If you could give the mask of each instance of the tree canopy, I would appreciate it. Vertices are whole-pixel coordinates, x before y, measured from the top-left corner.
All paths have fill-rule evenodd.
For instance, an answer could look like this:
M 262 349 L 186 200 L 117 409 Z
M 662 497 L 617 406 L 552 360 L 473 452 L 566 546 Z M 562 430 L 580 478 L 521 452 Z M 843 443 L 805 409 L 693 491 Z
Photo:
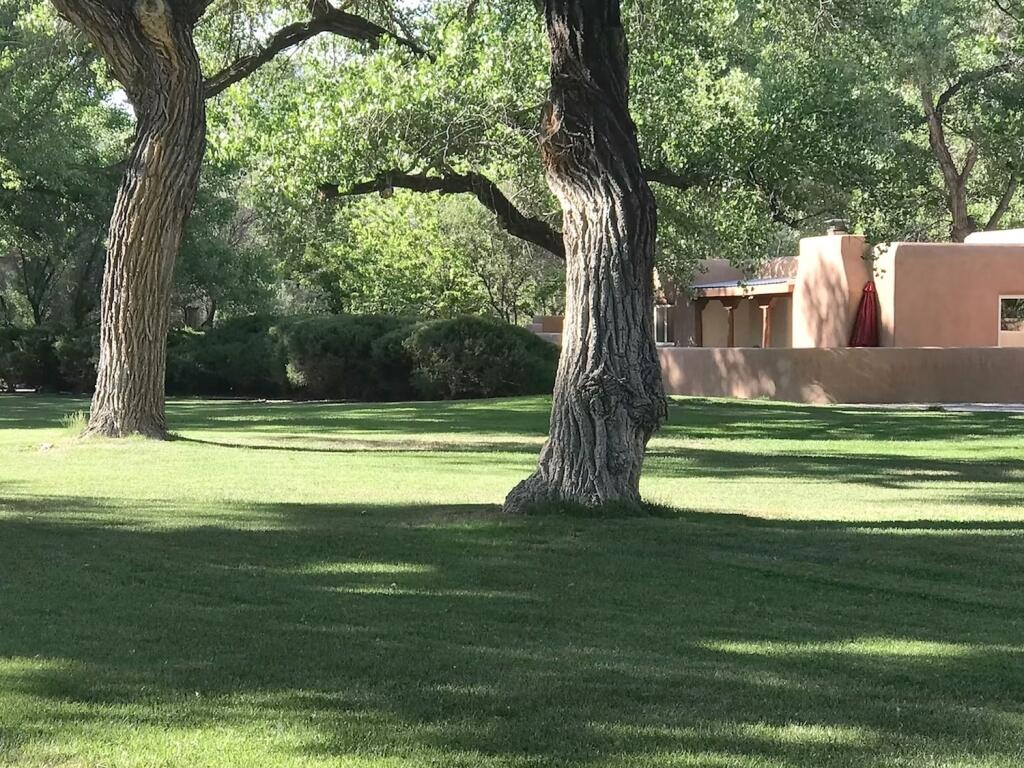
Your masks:
M 200 303 L 210 316 L 275 309 L 415 312 L 434 317 L 475 311 L 523 322 L 531 315 L 560 309 L 561 218 L 536 152 L 539 109 L 545 98 L 547 55 L 542 19 L 533 5 L 505 0 L 437 0 L 418 4 L 363 3 L 345 11 L 321 3 L 318 18 L 306 3 L 181 3 L 174 9 L 202 17 L 195 37 L 207 76 L 210 150 L 176 273 L 174 311 Z M 743 267 L 793 251 L 796 237 L 821 230 L 826 218 L 845 217 L 872 241 L 957 238 L 974 228 L 1015 226 L 1024 221 L 1019 184 L 1024 168 L 1021 60 L 1021 5 L 1010 0 L 946 0 L 935 2 L 754 3 L 743 0 L 625 2 L 631 45 L 632 106 L 645 167 L 660 206 L 659 270 L 684 283 L 701 257 L 727 257 Z M 0 1 L 0 323 L 85 325 L 96 317 L 110 208 L 124 164 L 133 117 L 127 95 L 97 51 L 45 2 Z M 314 33 L 344 24 L 371 42 Z

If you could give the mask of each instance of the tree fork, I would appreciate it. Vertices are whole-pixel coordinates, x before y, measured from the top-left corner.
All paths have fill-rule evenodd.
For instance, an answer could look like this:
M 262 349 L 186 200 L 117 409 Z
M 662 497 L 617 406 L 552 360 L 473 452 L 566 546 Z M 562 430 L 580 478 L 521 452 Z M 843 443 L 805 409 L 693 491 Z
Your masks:
M 549 439 L 542 450 L 536 472 L 511 491 L 504 504 L 507 512 L 519 513 L 541 503 L 562 502 L 594 506 L 612 503 L 638 504 L 640 475 L 647 442 L 666 417 L 667 409 L 653 329 L 653 275 L 656 226 L 656 205 L 642 168 L 636 130 L 628 109 L 628 62 L 618 0 L 546 0 L 546 21 L 551 50 L 551 85 L 541 124 L 541 150 L 548 182 L 563 208 L 567 275 L 567 302 L 562 351 L 553 399 Z

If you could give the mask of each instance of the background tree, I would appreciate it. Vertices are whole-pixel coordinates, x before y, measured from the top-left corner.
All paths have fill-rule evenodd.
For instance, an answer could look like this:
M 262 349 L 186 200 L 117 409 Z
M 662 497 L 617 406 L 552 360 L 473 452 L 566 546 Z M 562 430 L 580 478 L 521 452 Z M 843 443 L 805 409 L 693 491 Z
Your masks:
M 160 438 L 165 436 L 164 391 L 167 334 L 174 264 L 195 199 L 205 146 L 205 100 L 255 71 L 281 51 L 326 31 L 356 40 L 375 42 L 389 33 L 381 26 L 332 6 L 325 0 L 312 0 L 308 20 L 289 23 L 262 43 L 205 80 L 195 40 L 195 25 L 205 14 L 217 15 L 232 12 L 206 0 L 141 0 L 131 5 L 113 0 L 53 0 L 55 7 L 90 38 L 102 54 L 114 78 L 122 85 L 136 116 L 135 135 L 110 223 L 101 310 L 101 335 L 97 385 L 90 414 L 89 433 L 111 436 L 138 434 Z
M 126 115 L 105 103 L 112 89 L 95 57 L 80 38 L 60 33 L 55 13 L 47 5 L 16 0 L 0 1 L 0 305 L 3 322 L 38 324 L 45 322 L 81 327 L 95 307 L 99 277 L 102 273 L 105 235 L 127 123 Z
M 905 228 L 922 238 L 962 240 L 977 229 L 993 229 L 1022 220 L 1017 194 L 1024 163 L 1024 88 L 1021 26 L 1024 10 L 1016 0 L 923 0 L 901 4 L 858 4 L 836 7 L 823 15 L 829 24 L 841 29 L 850 46 L 875 60 L 874 82 L 888 90 L 893 100 L 890 142 L 878 145 L 880 159 L 894 171 L 902 171 L 907 181 L 903 189 L 917 187 L 919 205 L 901 211 Z

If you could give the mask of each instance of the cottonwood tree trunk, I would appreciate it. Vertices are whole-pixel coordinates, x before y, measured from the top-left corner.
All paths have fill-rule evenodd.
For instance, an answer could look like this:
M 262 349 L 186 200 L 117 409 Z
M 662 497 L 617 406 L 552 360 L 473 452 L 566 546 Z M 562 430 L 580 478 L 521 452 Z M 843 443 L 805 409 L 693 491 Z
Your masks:
M 123 85 L 137 115 L 136 133 L 111 222 L 101 302 L 101 343 L 97 386 L 92 405 L 88 433 L 119 437 L 134 434 L 165 438 L 164 386 L 172 275 L 184 228 L 194 204 L 205 145 L 205 100 L 222 92 L 232 84 L 252 74 L 278 54 L 320 34 L 329 33 L 371 44 L 388 37 L 421 55 L 426 52 L 413 41 L 401 37 L 372 22 L 334 6 L 327 0 L 308 0 L 310 19 L 285 25 L 254 51 L 247 53 L 204 82 L 193 38 L 194 26 L 210 7 L 210 0 L 50 0 L 62 15 L 85 32 L 101 52 L 115 78 Z
M 205 146 L 205 97 L 202 73 L 193 38 L 194 17 L 160 0 L 138 0 L 133 5 L 96 0 L 54 0 L 59 10 L 87 33 L 103 53 L 114 74 L 124 86 L 136 114 L 136 131 L 111 220 L 101 299 L 101 333 L 97 383 L 87 433 L 115 437 L 137 434 L 155 438 L 166 437 L 164 402 L 167 336 L 174 265 L 185 225 L 194 204 Z
M 118 437 L 136 433 L 155 438 L 166 437 L 165 402 L 166 350 L 174 266 L 186 221 L 194 204 L 204 149 L 205 111 L 201 75 L 193 47 L 182 49 L 188 64 L 173 72 L 173 87 L 137 107 L 138 126 L 125 177 L 116 200 L 111 222 L 101 301 L 101 329 L 98 377 L 89 422 L 89 433 Z
M 512 490 L 505 502 L 506 511 L 521 512 L 538 503 L 560 501 L 595 506 L 613 502 L 638 503 L 640 476 L 646 444 L 666 416 L 666 404 L 653 330 L 653 276 L 656 224 L 656 203 L 643 175 L 635 127 L 628 110 L 628 70 L 626 44 L 618 0 L 546 0 L 546 20 L 551 49 L 551 89 L 542 122 L 541 148 L 549 184 L 563 207 L 567 273 L 567 303 L 562 350 L 553 401 L 549 439 L 542 450 L 536 472 Z

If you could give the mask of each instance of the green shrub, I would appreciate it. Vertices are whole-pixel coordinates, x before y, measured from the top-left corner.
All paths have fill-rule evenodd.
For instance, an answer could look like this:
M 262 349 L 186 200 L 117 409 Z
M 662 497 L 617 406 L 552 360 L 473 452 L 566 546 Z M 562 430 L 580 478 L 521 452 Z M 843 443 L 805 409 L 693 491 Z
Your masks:
M 559 353 L 556 347 L 524 329 L 494 319 L 467 316 L 448 320 L 440 320 L 421 323 L 411 330 L 403 345 L 412 367 L 412 386 L 423 399 L 445 399 L 508 396 L 550 393 L 553 388 Z
M 69 391 L 79 393 L 88 393 L 94 389 L 96 380 L 99 346 L 99 328 L 94 326 L 76 330 L 60 332 L 53 339 L 53 350 L 63 388 Z
M 54 347 L 54 334 L 48 329 L 41 327 L 26 328 L 6 327 L 0 329 L 0 385 L 6 390 L 12 390 L 19 387 L 34 388 L 49 391 L 59 391 L 64 388 Z
M 401 317 L 341 315 L 279 318 L 258 315 L 230 320 L 206 332 L 172 330 L 168 340 L 167 393 L 174 395 L 277 397 L 295 395 L 308 398 L 363 400 L 449 399 L 547 393 L 552 390 L 559 350 L 528 331 L 491 319 L 472 317 L 420 322 Z M 0 388 L 28 387 L 52 391 L 88 392 L 94 387 L 98 349 L 98 329 L 71 330 L 0 328 Z
M 372 358 L 378 378 L 379 399 L 386 401 L 400 401 L 416 399 L 417 393 L 412 384 L 414 364 L 413 359 L 405 347 L 405 343 L 418 324 L 410 324 L 385 334 L 374 341 L 372 347 Z
M 272 331 L 274 319 L 267 316 L 254 316 L 230 320 L 204 333 L 188 330 L 172 331 L 168 345 L 167 388 L 169 394 L 186 395 L 228 395 L 270 397 L 280 397 L 289 393 L 282 350 Z
M 286 359 L 288 381 L 293 391 L 301 396 L 322 399 L 381 400 L 402 389 L 405 383 L 391 380 L 395 373 L 379 355 L 374 356 L 374 343 L 385 335 L 408 327 L 411 321 L 399 317 L 376 315 L 339 315 L 294 318 L 281 322 L 273 332 L 281 344 Z

